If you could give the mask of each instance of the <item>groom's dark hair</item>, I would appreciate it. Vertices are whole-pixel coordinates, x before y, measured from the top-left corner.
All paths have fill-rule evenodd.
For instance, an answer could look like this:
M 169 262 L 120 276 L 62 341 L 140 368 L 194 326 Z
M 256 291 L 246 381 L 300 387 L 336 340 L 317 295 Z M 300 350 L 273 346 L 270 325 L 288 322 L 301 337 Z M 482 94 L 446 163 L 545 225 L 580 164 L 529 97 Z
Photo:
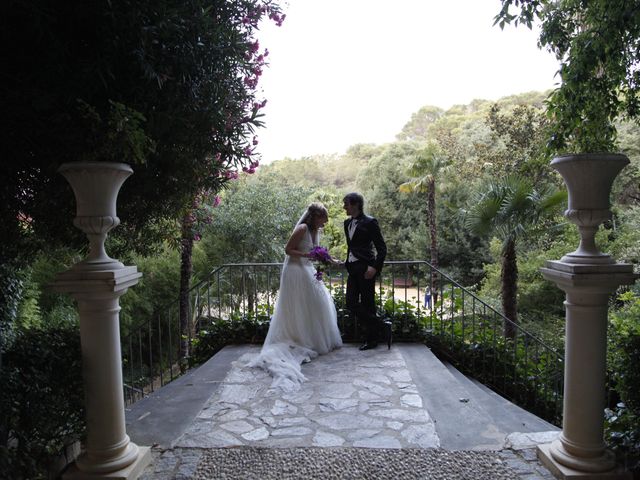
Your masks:
M 348 193 L 343 199 L 343 201 L 348 203 L 352 205 L 357 205 L 360 211 L 363 212 L 364 200 L 363 196 L 360 194 L 356 192 L 351 192 L 353 193 Z

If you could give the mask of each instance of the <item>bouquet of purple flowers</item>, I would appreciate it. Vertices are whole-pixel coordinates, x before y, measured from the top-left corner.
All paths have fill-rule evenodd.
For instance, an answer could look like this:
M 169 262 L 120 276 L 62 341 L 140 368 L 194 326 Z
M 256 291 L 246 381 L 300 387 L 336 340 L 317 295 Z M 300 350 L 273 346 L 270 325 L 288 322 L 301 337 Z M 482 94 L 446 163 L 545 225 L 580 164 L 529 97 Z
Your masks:
M 320 282 L 323 278 L 324 270 L 324 266 L 328 265 L 331 261 L 331 257 L 327 249 L 323 247 L 319 246 L 315 246 L 309 253 L 309 257 L 312 261 L 316 262 L 316 269 L 315 278 Z

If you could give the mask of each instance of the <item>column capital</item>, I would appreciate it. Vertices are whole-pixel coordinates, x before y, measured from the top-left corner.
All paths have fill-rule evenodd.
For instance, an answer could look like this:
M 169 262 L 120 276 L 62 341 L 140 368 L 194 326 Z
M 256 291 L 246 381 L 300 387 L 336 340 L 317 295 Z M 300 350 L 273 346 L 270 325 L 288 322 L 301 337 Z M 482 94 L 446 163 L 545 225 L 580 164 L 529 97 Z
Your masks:
M 619 263 L 607 264 L 577 264 L 554 260 L 545 262 L 545 266 L 540 269 L 544 278 L 557 284 L 557 286 L 566 292 L 579 290 L 586 293 L 601 293 L 605 294 L 613 292 L 619 285 L 633 284 L 640 276 L 634 273 L 632 264 Z
M 59 273 L 50 285 L 53 291 L 60 293 L 65 293 L 70 295 L 77 299 L 89 298 L 93 296 L 103 296 L 112 294 L 115 298 L 125 293 L 128 288 L 136 284 L 142 276 L 142 272 L 138 271 L 136 266 L 125 266 L 125 267 L 107 270 L 86 270 L 74 267 L 64 272 Z

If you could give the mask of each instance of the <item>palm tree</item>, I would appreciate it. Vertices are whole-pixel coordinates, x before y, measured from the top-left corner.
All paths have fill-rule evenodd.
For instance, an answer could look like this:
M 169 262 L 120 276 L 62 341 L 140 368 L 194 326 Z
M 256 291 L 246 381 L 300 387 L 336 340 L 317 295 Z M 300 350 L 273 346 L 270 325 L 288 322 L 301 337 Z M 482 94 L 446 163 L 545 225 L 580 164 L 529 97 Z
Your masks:
M 465 213 L 465 225 L 475 233 L 481 235 L 494 234 L 502 240 L 501 296 L 503 313 L 512 322 L 505 322 L 504 335 L 508 338 L 515 338 L 516 332 L 515 326 L 518 322 L 517 302 L 518 276 L 516 243 L 518 239 L 529 231 L 542 218 L 552 213 L 566 198 L 566 191 L 562 191 L 550 186 L 538 189 L 528 180 L 516 175 L 491 181 L 475 195 L 469 209 Z
M 399 186 L 399 191 L 407 193 L 412 192 L 427 193 L 427 208 L 428 222 L 430 234 L 430 262 L 434 269 L 438 267 L 437 227 L 436 212 L 436 191 L 439 186 L 438 181 L 448 168 L 450 164 L 449 160 L 435 143 L 429 143 L 415 154 L 411 162 L 408 173 L 413 178 Z M 436 273 L 432 271 L 430 290 L 433 296 L 434 305 L 437 298 L 437 292 L 436 288 L 437 284 Z

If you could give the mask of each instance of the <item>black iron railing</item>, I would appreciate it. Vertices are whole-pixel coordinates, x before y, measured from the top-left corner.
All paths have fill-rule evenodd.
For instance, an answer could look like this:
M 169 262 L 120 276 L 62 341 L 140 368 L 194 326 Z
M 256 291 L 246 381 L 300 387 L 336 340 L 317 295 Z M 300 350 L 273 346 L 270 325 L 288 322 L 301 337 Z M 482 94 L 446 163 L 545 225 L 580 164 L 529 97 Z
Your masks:
M 444 356 L 461 370 L 486 384 L 514 402 L 556 424 L 560 422 L 562 401 L 563 356 L 512 322 L 469 290 L 425 261 L 389 261 L 378 278 L 376 299 L 380 316 L 392 324 L 393 341 L 423 341 L 439 355 Z M 229 341 L 244 342 L 261 342 L 267 330 L 278 292 L 282 263 L 251 263 L 247 264 L 228 264 L 217 267 L 189 290 L 189 329 L 180 333 L 178 302 L 172 302 L 155 318 L 143 323 L 131 331 L 122 341 L 126 401 L 130 403 L 172 380 L 195 361 L 202 360 Z M 357 322 L 344 307 L 346 271 L 338 267 L 327 269 L 324 280 L 333 295 L 337 310 L 340 329 L 346 342 L 359 341 L 361 332 Z M 188 351 L 181 357 L 180 338 L 187 339 Z

